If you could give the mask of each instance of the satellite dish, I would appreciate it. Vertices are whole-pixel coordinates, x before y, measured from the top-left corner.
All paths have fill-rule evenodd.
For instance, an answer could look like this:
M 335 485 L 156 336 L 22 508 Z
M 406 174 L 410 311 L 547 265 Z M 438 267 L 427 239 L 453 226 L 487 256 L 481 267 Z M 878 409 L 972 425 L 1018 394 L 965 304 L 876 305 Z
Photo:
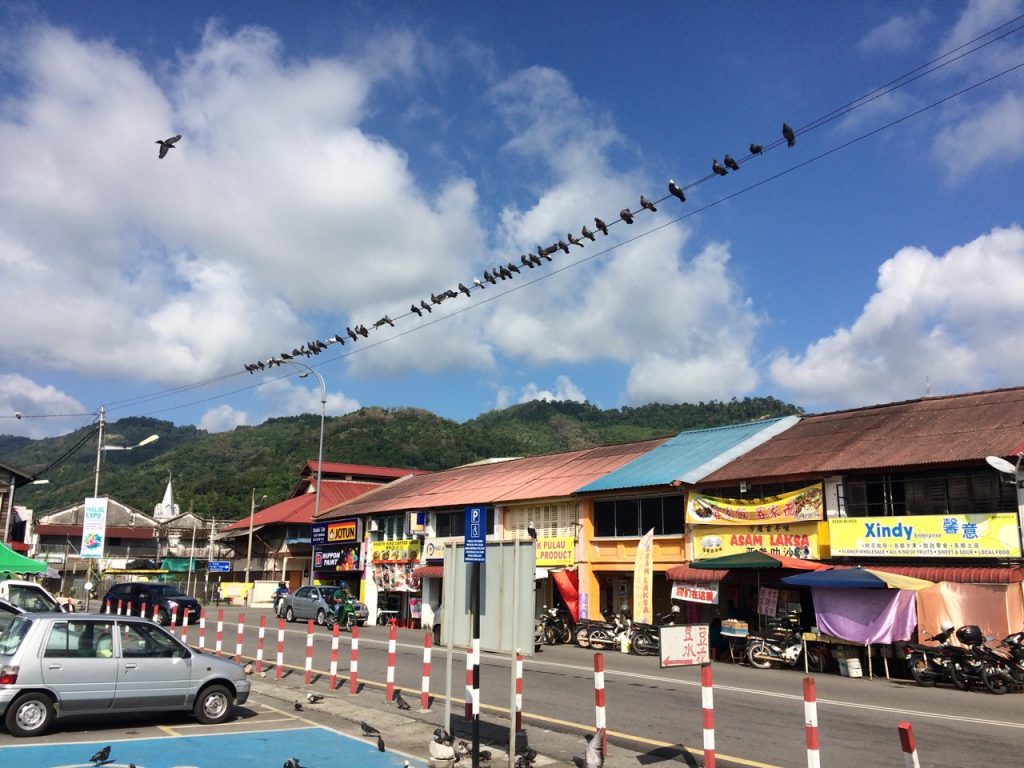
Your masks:
M 1008 461 L 998 456 L 987 456 L 985 461 L 993 468 L 1002 473 L 1013 475 L 1016 476 L 1016 467 Z

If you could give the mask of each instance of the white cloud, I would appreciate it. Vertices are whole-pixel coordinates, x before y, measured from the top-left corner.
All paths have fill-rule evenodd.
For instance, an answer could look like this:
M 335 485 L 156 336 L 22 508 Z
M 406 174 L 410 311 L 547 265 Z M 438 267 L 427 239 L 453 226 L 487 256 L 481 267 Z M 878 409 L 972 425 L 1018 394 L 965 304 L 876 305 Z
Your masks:
M 1012 92 L 1006 92 L 998 101 L 976 105 L 968 116 L 940 131 L 934 140 L 932 154 L 936 161 L 945 168 L 951 181 L 958 181 L 980 168 L 993 163 L 1002 166 L 1024 158 L 1024 98 Z
M 312 387 L 288 378 L 282 378 L 269 381 L 257 388 L 256 392 L 268 404 L 267 411 L 263 418 L 304 414 L 320 415 L 322 408 L 319 383 L 315 381 Z M 326 393 L 326 404 L 324 408 L 326 416 L 340 416 L 358 409 L 361 404 L 339 392 L 331 392 L 328 387 Z M 307 377 L 311 380 L 315 377 Z
M 60 422 L 60 432 L 81 426 L 85 407 L 76 399 L 62 392 L 52 385 L 42 385 L 24 376 L 17 374 L 0 374 L 0 414 L 4 417 L 0 422 L 0 434 L 9 434 L 36 439 L 53 435 L 55 422 Z M 77 414 L 72 421 L 62 421 L 52 418 L 37 418 L 43 415 L 50 416 L 54 414 Z M 20 419 L 14 416 L 18 413 L 23 414 Z
M 223 404 L 205 411 L 200 420 L 199 427 L 209 432 L 214 433 L 229 431 L 239 426 L 250 424 L 248 412 L 236 409 L 228 404 Z
M 997 229 L 938 257 L 920 247 L 905 247 L 880 267 L 877 289 L 853 324 L 809 345 L 802 355 L 779 354 L 771 364 L 771 377 L 790 392 L 793 400 L 808 405 L 846 406 L 891 401 L 920 396 L 929 388 L 936 394 L 1019 384 L 1021 367 L 1024 363 L 1024 230 L 1017 226 Z
M 514 402 L 519 404 L 537 400 L 551 402 L 560 401 L 585 402 L 587 399 L 582 389 L 575 385 L 567 375 L 558 375 L 555 380 L 555 385 L 553 389 L 541 389 L 535 384 L 531 382 L 523 386 L 519 394 L 515 395 L 511 388 L 502 388 L 498 393 L 496 407 L 500 409 L 507 407 Z
M 869 31 L 858 43 L 858 48 L 865 54 L 874 54 L 888 52 L 902 52 L 918 45 L 922 31 L 932 21 L 932 13 L 928 8 L 922 7 L 917 12 L 896 15 Z

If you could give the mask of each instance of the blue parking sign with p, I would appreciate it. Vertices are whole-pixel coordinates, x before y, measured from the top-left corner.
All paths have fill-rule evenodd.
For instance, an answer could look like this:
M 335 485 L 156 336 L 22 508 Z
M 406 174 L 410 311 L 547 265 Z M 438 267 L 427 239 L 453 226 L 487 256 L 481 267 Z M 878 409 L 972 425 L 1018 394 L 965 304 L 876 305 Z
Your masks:
M 465 508 L 464 547 L 464 562 L 471 563 L 485 563 L 486 555 L 486 507 L 478 506 L 471 506 Z

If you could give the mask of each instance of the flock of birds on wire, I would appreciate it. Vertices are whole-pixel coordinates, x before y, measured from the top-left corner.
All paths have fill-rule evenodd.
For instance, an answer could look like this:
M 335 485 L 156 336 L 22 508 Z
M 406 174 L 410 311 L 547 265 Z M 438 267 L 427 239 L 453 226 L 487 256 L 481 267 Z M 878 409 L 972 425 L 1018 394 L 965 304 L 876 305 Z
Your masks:
M 552 256 L 560 251 L 570 255 L 572 245 L 584 249 L 587 241 L 596 242 L 596 234 L 609 235 L 609 227 L 621 221 L 628 225 L 634 224 L 634 216 L 643 211 L 656 212 L 658 202 L 640 195 L 640 209 L 623 208 L 619 213 L 619 218 L 608 223 L 596 216 L 594 220 L 595 231 L 584 225 L 578 237 L 570 232 L 565 238 L 547 246 L 537 246 L 536 251 L 521 255 L 518 263 L 512 261 L 484 271 L 481 277 L 472 279 L 472 286 L 459 282 L 456 289 L 449 288 L 411 305 L 408 313 L 421 317 L 446 301 L 464 295 L 471 298 L 473 290 L 484 290 L 489 285 L 497 285 L 499 281 L 512 280 L 524 270 L 531 270 L 553 261 Z M 314 339 L 264 360 L 244 364 L 244 369 L 251 374 L 285 364 L 299 357 L 314 357 L 335 344 L 343 346 L 369 337 L 371 331 L 386 326 L 395 327 L 395 321 L 386 314 L 368 328 L 363 324 L 346 327 L 344 334 L 338 333 L 324 340 Z M 765 147 L 752 142 L 749 146 L 749 156 L 738 162 L 729 154 L 725 154 L 721 164 L 716 157 L 712 163 L 712 174 L 719 176 L 740 170 L 740 162 L 763 153 Z M 176 135 L 164 140 L 159 140 L 159 158 L 164 158 L 180 139 L 182 135 Z M 682 203 L 686 202 L 685 189 L 670 178 L 668 185 L 669 196 L 675 197 Z M 783 123 L 782 134 L 787 146 L 792 147 L 796 144 L 796 133 L 787 123 Z

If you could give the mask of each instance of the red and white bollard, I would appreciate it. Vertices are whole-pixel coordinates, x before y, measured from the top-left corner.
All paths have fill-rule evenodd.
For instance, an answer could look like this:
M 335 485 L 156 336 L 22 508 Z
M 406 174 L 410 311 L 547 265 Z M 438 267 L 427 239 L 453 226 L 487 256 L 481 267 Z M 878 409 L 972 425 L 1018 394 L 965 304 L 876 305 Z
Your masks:
M 920 768 L 920 763 L 916 747 L 916 743 L 911 724 L 905 720 L 898 723 L 898 730 L 906 768 Z
M 481 657 L 480 648 L 480 638 L 473 638 L 472 643 L 473 662 L 472 671 L 472 716 L 478 719 L 480 712 L 480 706 L 481 700 L 479 684 L 480 684 L 480 673 L 479 666 Z
M 596 706 L 595 720 L 597 729 L 606 728 L 605 688 L 604 671 L 604 661 L 602 653 L 598 652 L 594 654 L 594 658 L 595 708 Z
M 421 712 L 429 711 L 430 670 L 431 662 L 431 654 L 433 637 L 431 632 L 425 632 L 424 637 L 423 662 L 423 670 L 421 686 Z
M 235 663 L 241 663 L 242 652 L 244 640 L 244 613 L 239 614 L 237 629 L 236 644 Z
M 124 604 L 122 599 L 118 599 L 118 612 L 117 610 L 118 615 L 123 615 L 123 612 Z
M 177 626 L 178 608 L 177 606 L 174 606 L 171 612 L 169 630 L 173 634 Z
M 393 699 L 395 686 L 394 682 L 395 676 L 395 671 L 397 640 L 397 627 L 394 623 L 389 626 L 388 655 L 386 679 L 386 702 L 390 703 Z
M 183 613 L 181 629 L 181 638 L 184 643 L 188 644 L 188 629 L 189 625 L 188 612 L 184 611 Z
M 205 609 L 201 609 L 199 619 L 199 651 L 205 651 L 205 623 L 206 625 L 205 616 Z
M 710 664 L 701 664 L 701 670 L 703 738 L 704 762 L 704 768 L 715 768 L 715 742 L 713 696 L 713 689 L 712 668 Z
M 309 685 L 312 681 L 312 662 L 313 654 L 314 622 L 310 618 L 307 623 L 307 631 L 306 650 L 305 667 L 304 684 Z
M 807 768 L 820 768 L 819 739 L 819 732 L 817 715 L 815 683 L 814 679 L 810 677 L 805 677 L 803 683 L 807 756 Z
M 522 714 L 523 692 L 523 655 L 517 652 L 515 672 L 516 676 L 515 693 L 515 730 L 517 733 L 522 730 Z
M 224 612 L 223 609 L 218 609 L 218 615 L 216 631 L 215 648 L 215 654 L 219 657 L 222 653 L 223 625 Z
M 283 675 L 284 636 L 285 630 L 285 620 L 280 617 L 278 628 L 276 666 L 276 679 L 280 680 Z
M 333 692 L 337 686 L 338 646 L 339 648 L 339 625 L 335 623 L 332 629 L 332 636 L 331 649 L 330 666 L 329 689 Z
M 266 622 L 266 615 L 261 614 L 259 623 L 257 652 L 255 666 L 255 672 L 258 673 L 262 672 L 262 668 Z
M 152 621 L 155 623 L 159 623 L 159 605 L 154 605 L 152 609 Z
M 140 615 L 142 618 L 146 618 L 146 613 L 147 605 L 144 601 L 141 605 L 140 611 Z
M 349 684 L 349 696 L 357 695 L 358 689 L 358 658 L 359 636 L 359 627 L 355 624 L 351 629 L 351 646 L 350 661 Z
M 473 652 L 471 648 L 466 650 L 466 686 L 465 705 L 464 718 L 467 722 L 472 720 L 473 688 Z

